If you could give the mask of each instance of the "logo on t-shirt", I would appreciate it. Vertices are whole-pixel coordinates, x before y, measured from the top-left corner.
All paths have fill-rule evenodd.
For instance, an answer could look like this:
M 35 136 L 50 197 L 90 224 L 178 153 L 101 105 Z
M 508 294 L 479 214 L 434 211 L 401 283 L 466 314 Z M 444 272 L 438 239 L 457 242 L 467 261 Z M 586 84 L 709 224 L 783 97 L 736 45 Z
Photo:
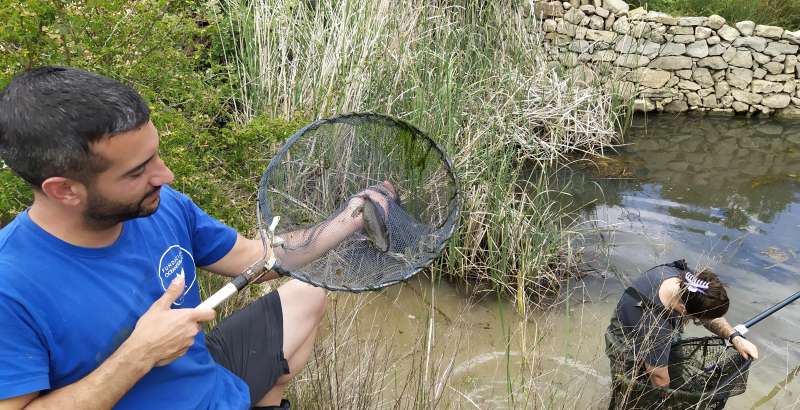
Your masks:
M 158 274 L 162 289 L 166 290 L 176 275 L 183 273 L 185 278 L 185 286 L 183 294 L 173 304 L 180 306 L 184 301 L 185 296 L 194 285 L 196 280 L 195 265 L 192 254 L 190 252 L 179 245 L 172 245 L 164 251 L 159 261 Z

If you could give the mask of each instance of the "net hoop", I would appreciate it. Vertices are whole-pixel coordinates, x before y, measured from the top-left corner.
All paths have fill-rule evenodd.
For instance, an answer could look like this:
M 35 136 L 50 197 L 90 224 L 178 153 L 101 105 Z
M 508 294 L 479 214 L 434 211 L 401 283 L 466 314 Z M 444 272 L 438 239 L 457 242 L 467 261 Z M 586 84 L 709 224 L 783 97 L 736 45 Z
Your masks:
M 732 369 L 728 368 L 719 371 L 729 371 L 713 383 L 699 383 L 705 387 L 699 391 L 688 390 L 688 382 L 698 383 L 696 379 L 685 382 L 686 388 L 672 388 L 654 387 L 647 382 L 634 379 L 627 376 L 622 368 L 612 362 L 612 376 L 615 382 L 620 384 L 627 397 L 620 401 L 616 397 L 612 397 L 612 403 L 619 403 L 612 408 L 627 408 L 624 403 L 631 404 L 636 408 L 640 406 L 670 409 L 722 409 L 729 398 L 743 393 L 746 387 L 748 372 L 753 359 L 744 359 L 731 347 L 725 345 L 724 339 L 716 336 L 685 338 L 673 344 L 671 349 L 674 353 L 679 349 L 687 349 L 686 354 L 678 358 L 678 363 L 673 363 L 672 352 L 670 360 L 670 375 L 673 382 L 678 378 L 672 376 L 680 371 L 675 369 L 685 365 L 682 358 L 686 361 L 693 360 L 698 356 L 702 357 L 703 366 L 709 380 L 717 369 L 713 366 L 725 358 L 736 362 Z M 698 371 L 694 377 L 702 376 Z M 621 394 L 618 390 L 611 394 Z
M 460 220 L 459 216 L 462 202 L 459 181 L 453 171 L 453 165 L 443 149 L 432 139 L 416 127 L 404 121 L 381 114 L 371 113 L 349 113 L 330 118 L 317 120 L 305 126 L 290 136 L 271 159 L 260 180 L 257 196 L 257 206 L 263 223 L 269 223 L 275 215 L 269 193 L 270 177 L 284 162 L 291 148 L 306 135 L 315 130 L 327 125 L 362 123 L 367 122 L 378 124 L 383 124 L 408 131 L 415 138 L 421 138 L 435 152 L 435 156 L 445 164 L 443 168 L 454 187 L 452 194 L 447 200 L 447 206 L 448 212 L 446 218 L 434 227 L 440 235 L 444 238 L 436 244 L 435 255 L 440 254 L 458 227 Z M 300 272 L 289 272 L 291 276 L 313 285 L 327 289 L 337 291 L 357 292 L 378 290 L 409 279 L 432 263 L 436 257 L 432 257 L 422 263 L 417 263 L 405 270 L 402 276 L 377 284 L 361 286 L 352 286 L 344 284 L 336 285 L 319 280 L 313 276 L 304 274 Z

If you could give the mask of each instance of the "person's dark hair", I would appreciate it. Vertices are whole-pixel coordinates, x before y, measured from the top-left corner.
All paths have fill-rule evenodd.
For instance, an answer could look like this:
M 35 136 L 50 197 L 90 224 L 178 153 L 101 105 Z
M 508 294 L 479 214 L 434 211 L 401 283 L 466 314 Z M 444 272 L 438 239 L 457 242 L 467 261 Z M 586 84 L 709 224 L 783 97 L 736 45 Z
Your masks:
M 727 312 L 729 308 L 729 300 L 723 284 L 715 273 L 708 269 L 704 269 L 694 274 L 697 279 L 708 282 L 708 289 L 703 290 L 705 293 L 689 291 L 686 284 L 686 273 L 680 274 L 681 284 L 681 298 L 686 308 L 687 314 L 699 319 L 711 320 L 724 316 Z
M 90 152 L 91 145 L 102 139 L 139 128 L 149 120 L 149 108 L 137 92 L 115 80 L 73 68 L 59 67 L 42 67 L 18 75 L 0 94 L 0 156 L 11 169 L 34 187 L 39 188 L 45 179 L 55 176 L 62 176 L 88 183 L 94 174 L 103 170 L 107 165 L 104 159 Z

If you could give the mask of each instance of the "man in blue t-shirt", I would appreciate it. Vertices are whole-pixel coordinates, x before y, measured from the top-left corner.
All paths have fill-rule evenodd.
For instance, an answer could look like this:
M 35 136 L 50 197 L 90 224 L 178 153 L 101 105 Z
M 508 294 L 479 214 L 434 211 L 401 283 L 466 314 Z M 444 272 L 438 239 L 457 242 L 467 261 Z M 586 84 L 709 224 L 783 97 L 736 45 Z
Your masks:
M 261 241 L 246 239 L 199 209 L 188 197 L 168 187 L 174 176 L 159 156 L 159 138 L 145 103 L 135 91 L 114 80 L 72 68 L 44 67 L 19 75 L 0 93 L 0 154 L 7 165 L 33 187 L 33 204 L 0 231 L 0 408 L 139 409 L 152 405 L 173 409 L 289 408 L 282 396 L 289 381 L 307 362 L 325 307 L 324 290 L 292 280 L 224 320 L 206 336 L 201 324 L 215 318 L 214 310 L 196 308 L 200 301 L 196 266 L 224 276 L 235 276 L 264 256 Z M 358 206 L 359 197 L 349 202 L 339 229 L 360 230 L 363 222 L 350 208 Z

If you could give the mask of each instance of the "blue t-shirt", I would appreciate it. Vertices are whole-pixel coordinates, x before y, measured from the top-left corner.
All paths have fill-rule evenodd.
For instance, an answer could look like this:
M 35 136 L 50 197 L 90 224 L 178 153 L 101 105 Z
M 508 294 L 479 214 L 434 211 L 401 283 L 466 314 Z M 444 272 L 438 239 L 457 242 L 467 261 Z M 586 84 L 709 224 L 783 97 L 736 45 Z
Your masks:
M 195 267 L 214 263 L 230 251 L 236 241 L 236 232 L 206 214 L 184 195 L 165 186 L 162 191 L 159 209 L 150 216 L 125 221 L 121 234 L 114 244 L 101 248 L 84 248 L 69 244 L 49 234 L 33 222 L 25 210 L 0 232 L 0 399 L 57 389 L 77 381 L 95 369 L 127 339 L 140 316 L 161 296 L 175 275 L 185 272 L 185 293 L 174 303 L 173 308 L 195 307 L 201 301 Z M 165 405 L 171 409 L 247 409 L 250 405 L 248 386 L 242 380 L 214 361 L 206 348 L 205 337 L 201 331 L 185 355 L 165 366 L 152 368 L 116 405 L 116 409 L 141 409 L 151 405 Z

